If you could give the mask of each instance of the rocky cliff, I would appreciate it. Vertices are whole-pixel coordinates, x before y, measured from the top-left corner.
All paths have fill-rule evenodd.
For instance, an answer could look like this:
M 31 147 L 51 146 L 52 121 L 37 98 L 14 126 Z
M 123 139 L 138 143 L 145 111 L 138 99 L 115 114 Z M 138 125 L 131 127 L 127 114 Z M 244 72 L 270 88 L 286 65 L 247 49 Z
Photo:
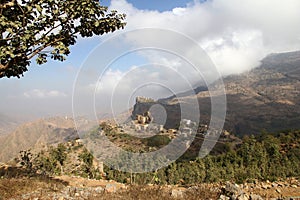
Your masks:
M 300 97 L 300 51 L 284 53 L 271 54 L 262 60 L 260 66 L 248 72 L 241 74 L 228 76 L 223 79 L 226 91 L 227 103 L 227 114 L 225 124 L 225 129 L 230 131 L 238 135 L 253 134 L 260 132 L 264 130 L 273 132 L 288 129 L 300 128 L 300 107 L 299 103 Z M 167 113 L 167 118 L 165 126 L 168 128 L 177 127 L 180 119 L 185 118 L 189 119 L 192 115 L 189 116 L 190 113 L 195 112 L 195 108 L 189 105 L 189 99 L 196 97 L 187 92 L 179 95 L 168 98 L 150 102 L 145 102 L 137 101 L 134 106 L 133 115 L 142 113 L 146 111 L 155 104 L 159 104 L 163 106 Z M 199 104 L 201 117 L 200 120 L 203 123 L 208 123 L 210 118 L 211 104 L 209 92 L 203 88 L 199 90 L 195 90 Z M 180 113 L 180 106 L 184 106 L 190 112 Z M 216 81 L 212 86 L 217 86 L 220 81 Z

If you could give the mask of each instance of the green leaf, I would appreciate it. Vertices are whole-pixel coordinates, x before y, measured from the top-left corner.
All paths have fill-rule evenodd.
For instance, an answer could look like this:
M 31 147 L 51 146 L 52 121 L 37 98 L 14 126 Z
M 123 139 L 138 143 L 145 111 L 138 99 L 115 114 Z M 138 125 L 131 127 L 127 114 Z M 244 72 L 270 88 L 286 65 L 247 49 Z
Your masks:
M 42 51 L 47 47 L 52 47 L 54 51 L 50 54 L 52 59 L 63 61 L 70 52 L 69 47 L 75 44 L 77 39 L 77 35 L 84 37 L 91 37 L 95 35 L 101 35 L 105 33 L 112 32 L 123 27 L 126 24 L 122 21 L 125 20 L 114 12 L 109 13 L 106 7 L 101 6 L 98 1 L 90 0 L 73 1 L 45 0 L 35 1 L 37 2 L 21 0 L 23 12 L 18 9 L 13 13 L 10 7 L 2 8 L 2 14 L 0 17 L 0 27 L 7 37 L 0 47 L 0 57 L 1 63 L 9 63 L 8 68 L 4 71 L 0 71 L 0 78 L 14 76 L 19 77 L 26 71 L 30 63 L 30 59 L 36 56 L 32 54 L 34 50 Z M 40 54 L 36 59 L 37 63 L 40 64 L 47 62 L 47 56 Z M 47 32 L 52 28 L 63 22 L 63 30 Z M 60 16 L 63 12 L 67 16 Z M 76 22 L 80 19 L 80 23 Z M 38 54 L 41 52 L 34 52 Z
M 42 12 L 42 10 L 41 6 L 37 4 L 38 5 L 35 5 L 38 11 L 41 12 Z

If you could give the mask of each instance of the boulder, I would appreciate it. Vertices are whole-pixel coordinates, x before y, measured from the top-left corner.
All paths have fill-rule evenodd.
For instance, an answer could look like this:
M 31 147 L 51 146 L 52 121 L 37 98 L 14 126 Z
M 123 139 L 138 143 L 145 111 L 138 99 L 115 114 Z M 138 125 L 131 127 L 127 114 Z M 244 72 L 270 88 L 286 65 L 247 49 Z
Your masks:
M 115 192 L 116 192 L 117 188 L 116 184 L 115 184 L 109 183 L 111 184 L 107 184 L 105 187 L 105 191 L 110 193 Z
M 227 182 L 225 188 L 225 195 L 230 196 L 228 197 L 233 196 L 237 197 L 244 193 L 244 191 L 236 184 L 232 184 L 234 183 Z
M 252 194 L 250 196 L 250 200 L 263 200 L 263 199 L 260 195 Z
M 171 197 L 176 198 L 183 198 L 183 190 L 177 189 L 172 189 L 171 193 Z
M 219 199 L 217 200 L 230 200 L 230 198 L 224 195 L 220 195 Z
M 237 200 L 249 200 L 250 198 L 248 194 L 242 193 L 244 194 L 239 195 L 237 198 Z

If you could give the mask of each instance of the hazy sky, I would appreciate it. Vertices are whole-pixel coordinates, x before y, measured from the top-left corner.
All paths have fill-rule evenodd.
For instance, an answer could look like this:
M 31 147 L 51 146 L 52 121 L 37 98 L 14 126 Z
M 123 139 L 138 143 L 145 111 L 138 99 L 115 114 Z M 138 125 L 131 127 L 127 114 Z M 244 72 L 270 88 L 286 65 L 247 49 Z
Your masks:
M 203 81 L 203 75 L 207 82 L 219 77 L 209 69 L 207 64 L 202 66 L 200 75 L 194 72 L 188 61 L 182 58 L 197 58 L 195 47 L 171 34 L 169 38 L 163 37 L 159 34 L 132 34 L 120 36 L 123 32 L 146 28 L 154 28 L 165 29 L 184 36 L 197 44 L 205 51 L 222 75 L 244 72 L 259 65 L 259 61 L 269 53 L 300 50 L 300 0 L 222 0 L 196 1 L 176 0 L 113 0 L 108 2 L 103 0 L 110 9 L 114 9 L 127 14 L 127 25 L 125 29 L 105 36 L 86 39 L 79 39 L 76 45 L 72 47 L 70 55 L 64 63 L 51 61 L 46 64 L 39 66 L 33 60 L 28 72 L 24 74 L 24 78 L 1 78 L 0 83 L 1 100 L 0 105 L 0 113 L 17 115 L 43 116 L 48 115 L 72 115 L 72 101 L 73 85 L 76 85 L 75 101 L 84 102 L 82 109 L 93 102 L 88 94 L 92 91 L 95 96 L 97 113 L 109 113 L 111 104 L 116 108 L 121 110 L 132 105 L 135 96 L 140 95 L 150 96 L 154 98 L 168 96 L 175 92 L 182 91 L 193 87 Z M 108 56 L 122 50 L 131 49 L 135 46 L 149 45 L 151 41 L 156 44 L 166 43 L 169 52 L 162 51 L 155 49 L 143 49 L 131 52 L 125 55 L 121 55 L 111 62 L 104 71 L 102 64 L 106 62 L 104 54 Z M 77 74 L 81 68 L 79 76 L 90 80 L 74 84 Z M 170 53 L 174 49 L 184 49 L 183 54 L 179 55 Z M 105 50 L 101 48 L 106 41 L 111 41 Z M 110 40 L 113 36 L 117 39 Z

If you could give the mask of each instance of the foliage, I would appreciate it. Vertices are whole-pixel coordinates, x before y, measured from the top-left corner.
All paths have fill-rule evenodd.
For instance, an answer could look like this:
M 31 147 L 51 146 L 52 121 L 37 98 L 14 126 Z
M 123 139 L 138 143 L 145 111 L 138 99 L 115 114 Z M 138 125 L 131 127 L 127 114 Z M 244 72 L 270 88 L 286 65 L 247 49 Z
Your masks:
M 133 159 L 127 154 L 121 154 L 118 158 L 108 162 L 114 167 L 119 166 L 120 170 L 115 170 L 106 166 L 103 167 L 108 179 L 113 179 L 117 181 L 125 183 L 146 184 L 150 183 L 155 184 L 176 184 L 187 185 L 208 182 L 230 181 L 241 182 L 247 181 L 251 182 L 256 179 L 265 181 L 269 180 L 273 181 L 280 178 L 295 177 L 300 177 L 300 130 L 298 131 L 292 131 L 273 134 L 268 134 L 264 133 L 257 136 L 248 136 L 243 138 L 243 143 L 235 149 L 228 147 L 228 151 L 217 155 L 209 155 L 202 159 L 198 158 L 191 160 L 179 160 L 168 166 L 154 172 L 142 173 L 134 173 L 122 172 L 122 166 L 127 168 L 133 165 L 138 168 L 145 169 L 144 163 L 140 163 L 132 162 Z M 93 178 L 100 178 L 100 173 L 93 165 L 93 156 L 88 150 L 83 147 L 78 150 L 75 145 L 69 150 L 63 145 L 59 145 L 55 148 L 53 147 L 47 152 L 41 152 L 37 157 L 32 155 L 29 151 L 21 152 L 21 159 L 23 166 L 29 169 L 38 170 L 50 175 L 62 173 L 62 169 L 66 164 L 66 159 L 68 159 L 68 153 L 72 152 L 76 148 L 77 156 L 81 163 L 72 174 Z M 145 160 L 152 164 L 153 160 Z
M 65 159 L 66 161 L 67 155 L 66 148 L 63 144 L 59 144 L 56 148 L 52 147 L 51 146 L 49 152 L 47 152 L 41 151 L 33 162 L 35 166 L 36 170 L 41 172 L 44 174 L 52 175 L 55 174 L 59 175 L 60 174 L 63 172 L 63 167 Z
M 168 136 L 164 135 L 156 135 L 149 138 L 146 138 L 143 140 L 146 145 L 152 147 L 159 147 L 167 145 L 171 140 Z
M 235 150 L 229 148 L 228 151 L 218 155 L 210 155 L 202 159 L 198 158 L 192 161 L 178 161 L 164 168 L 157 170 L 157 172 L 152 172 L 140 174 L 135 174 L 135 183 L 142 184 L 150 183 L 169 184 L 193 184 L 205 182 L 216 182 L 229 180 L 238 182 L 251 181 L 255 179 L 264 180 L 275 180 L 279 178 L 294 177 L 300 177 L 300 130 L 276 134 L 262 134 L 255 137 L 253 136 L 248 136 L 243 138 L 243 143 Z M 105 167 L 105 171 L 109 178 L 122 182 L 126 181 L 130 177 L 130 173 L 125 173 Z M 153 179 L 154 175 L 159 181 L 154 182 Z
M 20 164 L 25 168 L 29 171 L 27 172 L 32 172 L 33 164 L 32 166 L 33 155 L 30 150 L 23 150 L 25 151 L 21 151 L 19 155 L 20 160 Z
M 103 130 L 106 134 L 111 134 L 115 133 L 116 129 L 109 123 L 105 122 L 101 122 L 99 126 L 99 130 Z
M 83 163 L 83 165 L 82 165 L 79 173 L 83 176 L 86 177 L 92 177 L 94 176 L 93 171 L 94 173 L 93 164 L 93 160 L 94 158 L 92 154 L 86 149 L 84 149 L 82 153 L 79 156 L 79 157 Z
M 126 18 L 124 14 L 119 14 L 115 11 L 108 12 L 108 8 L 100 5 L 99 0 L 80 0 L 76 1 L 62 0 L 37 0 L 33 1 L 25 0 L 4 0 L 0 4 L 0 78 L 5 77 L 17 76 L 19 78 L 23 73 L 27 71 L 31 59 L 36 56 L 36 63 L 41 64 L 46 63 L 48 58 L 55 60 L 63 61 L 70 52 L 69 46 L 76 44 L 77 36 L 86 37 L 91 37 L 94 35 L 100 35 L 111 32 L 124 27 L 125 23 L 122 21 Z
M 54 159 L 58 161 L 60 165 L 63 165 L 65 160 L 66 160 L 67 155 L 66 151 L 66 147 L 62 144 L 58 144 L 58 147 L 56 149 L 52 149 L 51 154 L 52 155 Z
M 93 165 L 93 155 L 85 148 L 80 144 L 78 145 L 74 143 L 72 147 L 67 148 L 64 143 L 61 143 L 56 146 L 57 147 L 51 146 L 46 150 L 43 150 L 37 154 L 32 154 L 29 150 L 20 152 L 20 163 L 32 174 L 36 173 L 41 174 L 52 176 L 53 175 L 70 174 L 93 178 L 99 178 L 100 174 L 99 170 L 95 169 Z M 72 162 L 76 162 L 77 159 L 79 161 L 78 165 L 73 166 Z M 77 157 L 75 160 L 73 159 Z

